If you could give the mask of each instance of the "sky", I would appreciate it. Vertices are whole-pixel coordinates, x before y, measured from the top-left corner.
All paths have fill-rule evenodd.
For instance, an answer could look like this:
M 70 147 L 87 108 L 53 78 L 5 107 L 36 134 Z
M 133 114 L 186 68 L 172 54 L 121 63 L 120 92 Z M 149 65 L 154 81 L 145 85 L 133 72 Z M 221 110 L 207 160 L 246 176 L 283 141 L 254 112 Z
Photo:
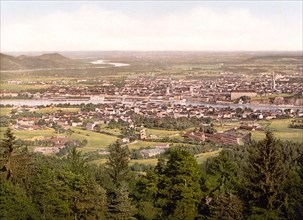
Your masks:
M 177 51 L 302 51 L 303 27 L 302 6 L 302 0 L 292 1 L 162 1 L 23 1 L 1 0 L 1 27 L 0 52 L 44 51 L 82 51 L 115 50 L 164 51 L 168 50 Z

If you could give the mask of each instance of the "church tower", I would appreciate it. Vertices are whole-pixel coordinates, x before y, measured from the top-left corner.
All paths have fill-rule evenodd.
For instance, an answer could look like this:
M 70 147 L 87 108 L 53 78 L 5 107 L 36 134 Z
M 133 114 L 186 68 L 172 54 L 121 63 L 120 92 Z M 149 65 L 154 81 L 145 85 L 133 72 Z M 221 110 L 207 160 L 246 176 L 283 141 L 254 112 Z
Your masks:
M 272 93 L 274 93 L 276 89 L 275 75 L 274 71 L 272 74 Z

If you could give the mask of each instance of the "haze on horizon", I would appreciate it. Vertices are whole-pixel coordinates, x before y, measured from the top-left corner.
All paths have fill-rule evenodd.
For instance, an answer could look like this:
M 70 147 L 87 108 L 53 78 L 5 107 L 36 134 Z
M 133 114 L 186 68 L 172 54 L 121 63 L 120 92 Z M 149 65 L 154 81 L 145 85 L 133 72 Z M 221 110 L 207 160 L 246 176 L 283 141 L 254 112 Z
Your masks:
M 167 50 L 176 51 L 302 51 L 302 26 L 302 1 L 273 1 L 261 2 L 217 1 L 213 2 L 183 1 L 123 1 L 118 2 L 78 1 L 73 2 L 69 1 L 62 2 L 56 1 L 1 1 L 1 52 L 30 51 L 59 51 L 124 50 L 163 51 Z

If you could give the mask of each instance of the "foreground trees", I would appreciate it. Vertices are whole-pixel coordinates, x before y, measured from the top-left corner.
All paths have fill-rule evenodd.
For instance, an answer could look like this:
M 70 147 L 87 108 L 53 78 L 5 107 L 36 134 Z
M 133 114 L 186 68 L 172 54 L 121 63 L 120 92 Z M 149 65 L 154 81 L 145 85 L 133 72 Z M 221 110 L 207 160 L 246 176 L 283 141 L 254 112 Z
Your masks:
M 0 188 L 0 219 L 151 219 L 278 219 L 303 219 L 303 145 L 276 140 L 271 133 L 267 132 L 265 139 L 239 148 L 224 149 L 217 157 L 211 158 L 199 166 L 194 156 L 184 147 L 178 147 L 171 149 L 159 159 L 156 167 L 140 173 L 130 172 L 129 167 L 129 155 L 128 148 L 117 143 L 110 146 L 110 155 L 107 163 L 99 166 L 88 163 L 87 159 L 73 147 L 67 157 L 61 158 L 28 153 L 22 146 L 17 147 L 12 133 L 9 129 L 5 135 L 0 148 L 1 177 Z
M 247 165 L 244 169 L 243 185 L 246 192 L 246 201 L 248 201 L 250 214 L 253 218 L 262 219 L 296 218 L 302 217 L 302 211 L 303 203 L 301 203 L 301 208 L 298 203 L 301 198 L 297 198 L 297 201 L 293 201 L 293 195 L 291 195 L 294 190 L 302 196 L 302 192 L 300 192 L 297 184 L 302 183 L 296 170 L 297 162 L 291 160 L 291 155 L 283 155 L 282 147 L 283 143 L 280 141 L 276 140 L 271 132 L 267 132 L 265 139 L 255 143 L 250 144 L 247 149 L 248 153 L 247 160 Z M 284 146 L 285 149 L 288 146 Z

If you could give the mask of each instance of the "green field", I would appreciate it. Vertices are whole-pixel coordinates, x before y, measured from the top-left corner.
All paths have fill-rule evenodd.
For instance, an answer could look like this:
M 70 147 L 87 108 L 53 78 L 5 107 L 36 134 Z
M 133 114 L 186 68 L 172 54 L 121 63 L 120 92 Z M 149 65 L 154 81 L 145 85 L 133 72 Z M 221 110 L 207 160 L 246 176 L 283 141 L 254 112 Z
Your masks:
M 290 122 L 294 119 L 275 119 L 271 121 L 265 121 L 259 122 L 260 125 L 267 126 L 268 124 L 268 129 L 272 131 L 275 137 L 282 140 L 286 140 L 298 142 L 303 142 L 303 130 L 301 129 L 295 129 L 287 127 L 292 123 Z M 264 138 L 265 136 L 264 132 L 260 131 L 253 131 L 252 134 L 252 138 L 255 140 L 260 140 Z
M 222 150 L 223 149 L 218 149 L 220 150 L 209 152 L 203 153 L 195 155 L 195 157 L 197 161 L 199 164 L 203 163 L 209 158 L 218 156 L 219 154 Z
M 240 122 L 223 122 L 222 125 L 218 122 L 215 122 L 214 124 L 214 128 L 218 131 L 222 131 L 231 129 L 235 127 L 239 127 L 240 126 Z
M 45 137 L 57 136 L 56 135 L 55 130 L 51 128 L 46 128 L 48 129 L 38 130 L 34 130 L 22 131 L 18 131 L 14 130 L 13 132 L 17 139 L 19 138 L 22 139 L 26 140 L 43 139 Z M 5 128 L 1 128 L 1 130 L 5 131 L 7 129 Z
M 44 114 L 47 113 L 53 113 L 59 110 L 61 110 L 61 111 L 69 113 L 70 112 L 75 112 L 75 113 L 81 110 L 79 109 L 81 108 L 67 108 L 51 107 L 46 107 L 48 108 L 43 108 L 36 110 L 35 111 L 35 112 Z
M 115 142 L 117 139 L 116 137 L 91 131 L 84 130 L 76 128 L 72 128 L 73 133 L 70 138 L 70 139 L 77 140 L 81 140 L 81 141 L 85 139 L 88 141 L 87 145 L 82 148 L 79 148 L 80 151 L 85 152 L 95 151 L 99 149 L 103 149 L 109 147 L 107 146 Z
M 168 137 L 166 136 L 171 137 L 178 136 L 180 133 L 180 131 L 171 131 L 167 130 L 153 129 L 147 129 L 146 131 L 147 135 L 155 135 L 161 138 L 162 137 Z
M 137 149 L 150 147 L 154 147 L 159 143 L 157 142 L 152 142 L 139 140 L 128 144 L 127 145 L 129 149 Z M 167 143 L 170 144 L 170 147 L 173 146 L 171 143 Z
M 17 92 L 23 90 L 23 91 L 28 90 L 33 90 L 46 89 L 50 87 L 49 85 L 35 85 L 13 84 L 0 84 L 0 87 L 2 90 L 15 91 Z
M 0 116 L 10 116 L 10 115 L 12 108 L 0 108 Z
M 140 164 L 149 165 L 156 166 L 158 161 L 158 159 L 156 158 L 152 158 L 150 159 L 145 159 L 135 160 L 131 160 L 129 164 L 131 166 L 136 163 Z
M 114 129 L 108 128 L 109 127 L 105 124 L 100 124 L 100 127 L 101 131 L 104 131 L 112 134 L 117 136 L 121 135 L 121 130 L 118 128 L 112 128 Z
M 301 129 L 295 129 L 287 127 L 289 126 L 289 125 L 293 119 L 274 119 L 270 121 L 258 121 L 257 124 L 258 124 L 265 128 L 266 127 L 270 130 L 272 131 L 276 138 L 283 140 L 286 140 L 298 142 L 303 142 L 303 130 Z M 240 122 L 228 122 L 221 124 L 217 122 L 215 124 L 215 129 L 218 131 L 222 131 L 234 128 L 234 127 L 238 127 L 240 126 Z M 252 131 L 252 139 L 255 140 L 260 140 L 264 138 L 266 134 L 262 131 Z

